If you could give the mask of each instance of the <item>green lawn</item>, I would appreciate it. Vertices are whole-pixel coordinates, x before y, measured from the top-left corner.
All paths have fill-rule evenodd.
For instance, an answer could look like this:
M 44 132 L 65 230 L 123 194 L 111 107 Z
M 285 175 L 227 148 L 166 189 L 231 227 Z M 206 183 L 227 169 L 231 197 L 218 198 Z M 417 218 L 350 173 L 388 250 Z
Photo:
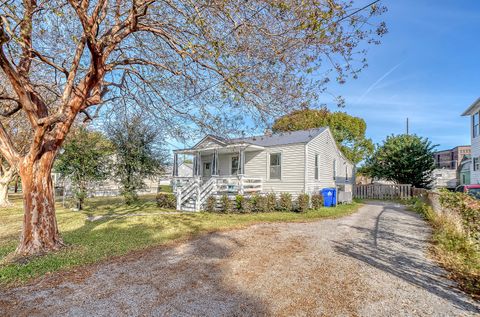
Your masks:
M 131 206 L 124 205 L 121 198 L 100 198 L 92 199 L 87 203 L 84 211 L 80 212 L 62 208 L 61 204 L 57 204 L 57 218 L 61 233 L 67 247 L 61 251 L 47 255 L 30 259 L 26 264 L 13 264 L 5 261 L 5 257 L 14 252 L 21 229 L 22 215 L 21 201 L 19 197 L 13 197 L 14 207 L 0 210 L 0 285 L 6 286 L 23 283 L 33 278 L 55 271 L 70 269 L 76 266 L 94 263 L 114 256 L 123 255 L 131 251 L 145 248 L 151 246 L 164 244 L 175 239 L 187 238 L 200 233 L 233 228 L 239 228 L 259 222 L 286 222 L 311 221 L 316 219 L 337 217 L 349 214 L 357 210 L 360 204 L 356 203 L 332 208 L 324 208 L 304 213 L 283 212 L 238 214 L 196 213 L 175 213 L 171 210 L 162 209 L 157 207 L 153 196 L 143 196 L 138 204 Z M 100 220 L 92 222 L 86 219 L 90 216 L 107 216 Z

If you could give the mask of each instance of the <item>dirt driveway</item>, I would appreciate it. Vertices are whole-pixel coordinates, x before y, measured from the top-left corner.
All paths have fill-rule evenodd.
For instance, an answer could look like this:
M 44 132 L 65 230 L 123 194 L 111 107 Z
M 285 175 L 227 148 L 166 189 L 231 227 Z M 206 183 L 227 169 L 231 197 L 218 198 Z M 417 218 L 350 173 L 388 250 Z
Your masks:
M 62 278 L 50 278 L 33 285 L 0 292 L 0 316 L 137 316 L 250 316 L 254 315 L 299 316 L 471 316 L 480 314 L 480 305 L 456 290 L 453 283 L 445 278 L 446 273 L 425 256 L 430 229 L 418 215 L 406 211 L 399 205 L 388 203 L 369 203 L 353 215 L 339 219 L 307 223 L 259 224 L 246 229 L 206 235 L 194 240 L 171 247 L 159 248 L 148 252 L 92 267 L 89 274 L 82 272 Z

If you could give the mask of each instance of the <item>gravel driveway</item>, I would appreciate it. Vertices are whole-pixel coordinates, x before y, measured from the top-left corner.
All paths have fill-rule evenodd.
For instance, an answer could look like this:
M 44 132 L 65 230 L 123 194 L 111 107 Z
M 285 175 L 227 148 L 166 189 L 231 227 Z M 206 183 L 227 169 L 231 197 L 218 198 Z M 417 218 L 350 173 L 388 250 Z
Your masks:
M 249 316 L 256 315 L 303 316 L 471 316 L 480 314 L 480 305 L 456 290 L 453 283 L 444 277 L 446 273 L 425 256 L 430 229 L 418 215 L 405 211 L 403 207 L 390 203 L 373 202 L 366 205 L 353 215 L 335 220 L 326 220 L 310 223 L 259 224 L 246 229 L 210 234 L 173 246 L 154 249 L 61 276 L 55 275 L 36 284 L 0 292 L 0 316 L 122 316 L 126 315 L 165 316 Z

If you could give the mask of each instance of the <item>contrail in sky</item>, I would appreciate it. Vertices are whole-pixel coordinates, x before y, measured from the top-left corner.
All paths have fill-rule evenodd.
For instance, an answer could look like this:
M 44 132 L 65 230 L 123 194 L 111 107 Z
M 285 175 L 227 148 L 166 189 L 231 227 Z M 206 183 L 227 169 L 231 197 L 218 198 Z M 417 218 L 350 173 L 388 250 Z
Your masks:
M 366 91 L 362 94 L 358 100 L 359 102 L 362 101 L 365 96 L 369 93 L 380 83 L 388 76 L 398 68 L 403 62 L 400 62 L 389 70 L 378 79 L 371 85 L 368 87 Z

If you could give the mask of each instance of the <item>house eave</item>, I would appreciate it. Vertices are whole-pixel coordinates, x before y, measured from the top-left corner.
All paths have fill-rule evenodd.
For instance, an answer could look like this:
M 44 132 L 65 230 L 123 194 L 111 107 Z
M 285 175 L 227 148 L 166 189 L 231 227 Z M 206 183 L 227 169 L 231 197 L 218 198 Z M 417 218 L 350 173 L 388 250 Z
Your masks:
M 462 113 L 462 116 L 470 116 L 477 112 L 480 108 L 480 98 L 478 98 L 474 103 Z
M 264 147 L 250 144 L 246 143 L 235 143 L 237 144 L 232 144 L 224 146 L 211 147 L 207 148 L 196 148 L 182 149 L 174 150 L 173 152 L 177 154 L 193 154 L 205 152 L 208 152 L 216 150 L 220 151 L 224 150 L 225 152 L 232 153 L 236 151 L 241 148 L 245 149 L 245 151 L 258 151 L 263 150 L 266 148 Z

